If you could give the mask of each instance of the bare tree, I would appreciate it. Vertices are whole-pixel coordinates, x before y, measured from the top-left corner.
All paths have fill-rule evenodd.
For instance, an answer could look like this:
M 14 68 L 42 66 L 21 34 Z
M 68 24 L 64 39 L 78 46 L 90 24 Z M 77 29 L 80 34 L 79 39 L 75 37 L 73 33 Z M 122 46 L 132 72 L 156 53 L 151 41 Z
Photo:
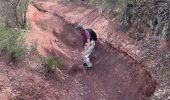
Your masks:
M 1 0 L 0 9 L 1 10 L 0 17 L 4 18 L 3 19 L 2 23 L 5 23 L 5 26 L 8 27 L 15 27 L 22 28 L 22 29 L 26 28 L 26 24 L 27 20 L 26 17 L 26 13 L 29 2 L 29 0 Z

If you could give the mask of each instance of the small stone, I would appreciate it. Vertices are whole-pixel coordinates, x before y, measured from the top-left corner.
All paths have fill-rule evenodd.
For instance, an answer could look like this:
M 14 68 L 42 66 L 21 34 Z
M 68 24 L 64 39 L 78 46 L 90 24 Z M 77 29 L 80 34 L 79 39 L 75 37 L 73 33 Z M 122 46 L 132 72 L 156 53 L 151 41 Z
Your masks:
M 121 93 L 120 89 L 119 91 L 116 92 Z
M 10 61 L 9 65 L 13 65 L 12 61 L 11 63 Z
M 84 94 L 85 93 L 80 93 L 80 96 L 83 96 Z
M 170 96 L 169 95 L 168 100 L 170 100 Z

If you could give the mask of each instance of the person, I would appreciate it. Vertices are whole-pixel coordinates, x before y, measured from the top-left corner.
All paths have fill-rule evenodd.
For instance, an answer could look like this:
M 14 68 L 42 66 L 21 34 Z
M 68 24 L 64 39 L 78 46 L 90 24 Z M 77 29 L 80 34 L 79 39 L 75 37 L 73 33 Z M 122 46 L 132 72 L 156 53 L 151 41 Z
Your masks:
M 83 26 L 79 25 L 75 27 L 76 29 L 77 30 L 81 33 L 84 45 L 84 49 L 82 53 L 83 59 L 83 64 L 87 70 L 92 68 L 92 64 L 89 58 L 89 57 L 91 54 L 95 46 L 95 40 L 93 40 L 92 35 L 88 30 L 89 29 L 84 29 Z

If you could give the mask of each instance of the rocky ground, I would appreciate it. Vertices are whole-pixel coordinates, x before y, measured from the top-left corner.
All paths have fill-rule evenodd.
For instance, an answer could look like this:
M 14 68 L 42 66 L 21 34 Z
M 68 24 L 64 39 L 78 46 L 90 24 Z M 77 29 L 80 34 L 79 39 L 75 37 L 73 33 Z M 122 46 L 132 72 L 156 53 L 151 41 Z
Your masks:
M 26 42 L 30 46 L 35 45 L 37 49 L 38 54 L 30 54 L 24 59 L 17 63 L 15 66 L 5 63 L 3 56 L 0 61 L 1 63 L 0 80 L 1 88 L 0 99 L 5 100 L 11 99 L 18 100 L 149 100 L 151 95 L 152 95 L 158 85 L 157 82 L 150 72 L 143 64 L 139 63 L 141 60 L 139 55 L 146 55 L 143 53 L 143 49 L 133 45 L 133 42 L 128 42 L 129 38 L 124 36 L 120 37 L 121 32 L 116 31 L 116 21 L 107 19 L 103 16 L 99 15 L 97 10 L 93 7 L 80 6 L 77 4 L 66 4 L 46 2 L 36 2 L 29 5 L 28 12 L 27 14 L 30 21 L 31 26 L 31 30 L 28 32 Z M 93 63 L 94 68 L 86 72 L 86 73 L 82 71 L 82 59 L 80 55 L 83 48 L 80 35 L 74 31 L 74 27 L 76 22 L 84 23 L 86 27 L 92 26 L 99 36 L 99 40 L 91 58 Z M 44 70 L 40 61 L 37 55 L 49 56 L 47 55 L 52 54 L 60 57 L 66 64 L 68 68 L 66 70 L 62 70 L 65 78 L 63 79 L 56 75 L 44 74 Z M 112 31 L 114 27 L 114 33 L 104 34 Z M 110 37 L 115 37 L 118 39 L 114 40 Z M 134 58 L 138 59 L 136 62 Z M 109 37 L 108 41 L 106 41 L 108 37 Z

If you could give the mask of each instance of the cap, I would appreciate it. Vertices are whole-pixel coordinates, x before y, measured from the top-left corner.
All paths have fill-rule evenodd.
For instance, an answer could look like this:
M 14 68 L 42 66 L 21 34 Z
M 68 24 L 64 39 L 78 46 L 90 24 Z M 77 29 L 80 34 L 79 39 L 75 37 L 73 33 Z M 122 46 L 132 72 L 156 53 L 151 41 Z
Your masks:
M 77 30 L 82 30 L 83 28 L 83 26 L 82 25 L 78 25 L 74 28 Z

